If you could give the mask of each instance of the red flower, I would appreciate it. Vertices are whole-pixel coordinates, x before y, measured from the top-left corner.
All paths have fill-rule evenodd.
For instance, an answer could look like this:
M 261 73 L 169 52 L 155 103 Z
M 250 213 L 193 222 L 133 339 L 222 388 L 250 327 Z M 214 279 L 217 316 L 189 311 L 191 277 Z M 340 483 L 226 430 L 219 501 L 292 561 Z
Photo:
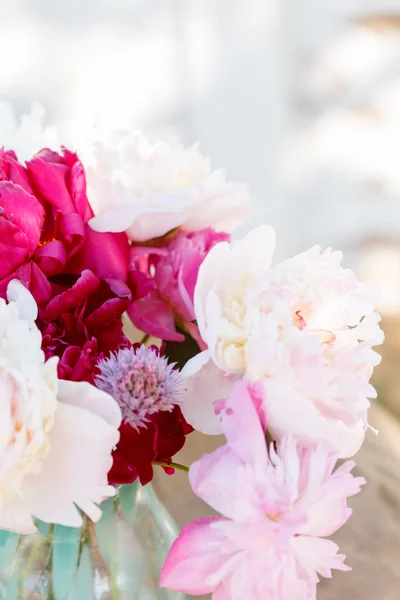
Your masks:
M 39 318 L 37 323 L 43 334 L 43 348 L 46 357 L 59 356 L 58 372 L 60 378 L 76 381 L 86 381 L 93 383 L 98 361 L 119 348 L 130 346 L 130 342 L 123 333 L 121 316 L 125 311 L 131 299 L 131 292 L 127 285 L 120 281 L 111 279 L 101 280 L 89 270 L 84 270 L 80 277 L 61 276 L 57 284 L 53 284 L 53 291 L 57 291 L 45 310 L 40 311 Z
M 138 477 L 143 485 L 151 481 L 153 474 L 153 461 L 172 462 L 172 458 L 185 444 L 185 436 L 193 430 L 186 422 L 178 404 L 183 388 L 180 374 L 163 356 L 164 350 L 153 346 L 147 348 L 137 343 L 131 348 L 121 350 L 108 359 L 99 364 L 100 375 L 95 380 L 96 385 L 113 396 L 122 409 L 123 419 L 120 429 L 120 440 L 113 455 L 114 463 L 109 475 L 110 482 L 115 484 L 130 483 Z M 175 472 L 173 468 L 164 468 L 169 475 Z
M 161 411 L 148 417 L 149 421 L 146 426 L 135 429 L 124 420 L 120 428 L 121 437 L 113 456 L 113 466 L 109 474 L 109 481 L 114 484 L 132 483 L 138 476 L 143 486 L 153 479 L 153 461 L 160 461 L 170 463 L 174 455 L 184 446 L 186 435 L 194 430 L 185 420 L 178 405 L 171 412 Z M 175 469 L 165 468 L 164 470 L 169 474 L 173 474 Z

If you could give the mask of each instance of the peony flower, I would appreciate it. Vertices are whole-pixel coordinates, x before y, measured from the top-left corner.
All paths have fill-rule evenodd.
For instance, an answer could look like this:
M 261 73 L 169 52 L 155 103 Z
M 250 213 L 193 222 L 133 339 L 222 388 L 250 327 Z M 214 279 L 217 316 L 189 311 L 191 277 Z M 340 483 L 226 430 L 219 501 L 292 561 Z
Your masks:
M 307 445 L 318 439 L 327 439 L 342 457 L 354 455 L 362 443 L 367 425 L 368 399 L 376 394 L 369 381 L 374 366 L 381 358 L 372 349 L 373 345 L 381 343 L 383 336 L 378 324 L 379 316 L 374 313 L 370 289 L 358 281 L 354 273 L 340 266 L 341 252 L 322 251 L 317 247 L 275 266 L 270 266 L 276 237 L 271 227 L 263 226 L 252 231 L 242 240 L 230 246 L 226 243 L 217 244 L 209 253 L 200 267 L 195 293 L 195 314 L 200 333 L 208 348 L 207 354 L 197 356 L 188 363 L 183 375 L 190 373 L 192 377 L 202 377 L 201 370 L 207 368 L 207 379 L 211 389 L 226 373 L 233 377 L 263 382 L 265 408 L 271 435 L 278 440 L 290 432 Z M 184 407 L 184 414 L 191 417 L 191 424 L 207 432 L 208 427 L 202 414 L 203 407 L 209 417 L 211 409 L 188 394 Z M 220 398 L 210 395 L 208 403 Z M 188 390 L 197 384 L 190 382 Z M 216 431 L 215 423 L 209 426 Z
M 53 356 L 59 357 L 58 374 L 61 379 L 93 383 L 99 360 L 108 356 L 119 348 L 130 346 L 129 342 L 122 330 L 123 326 L 121 316 L 126 310 L 131 300 L 131 291 L 127 285 L 117 280 L 101 280 L 89 270 L 85 270 L 79 277 L 59 277 L 57 286 L 54 286 L 53 297 L 45 309 L 40 311 L 38 324 L 43 336 L 42 348 L 47 359 Z
M 109 358 L 98 362 L 99 375 L 95 378 L 95 384 L 101 389 L 112 395 L 122 409 L 123 420 L 120 430 L 120 440 L 113 454 L 114 462 L 109 476 L 110 482 L 115 484 L 132 483 L 138 476 L 143 486 L 151 480 L 153 475 L 153 462 L 158 461 L 168 463 L 172 462 L 172 456 L 182 448 L 185 442 L 185 436 L 192 431 L 183 417 L 179 406 L 183 391 L 180 373 L 160 354 L 160 350 L 155 346 L 147 348 L 138 344 L 132 348 L 120 350 Z M 166 473 L 172 474 L 174 469 L 166 467 Z
M 41 334 L 32 320 L 38 315 L 34 299 L 19 281 L 12 281 L 8 287 L 10 303 L 0 299 L 0 391 L 2 400 L 0 426 L 0 528 L 22 533 L 35 532 L 34 518 L 73 527 L 81 526 L 82 520 L 77 507 L 95 521 L 102 515 L 98 505 L 104 498 L 112 496 L 115 490 L 107 484 L 107 474 L 112 464 L 111 451 L 119 439 L 118 428 L 121 418 L 119 407 L 109 395 L 88 384 L 59 381 L 57 377 L 57 358 L 52 358 L 46 362 L 41 347 Z
M 227 438 L 227 445 L 202 458 L 190 467 L 189 477 L 194 492 L 222 515 L 198 519 L 184 527 L 171 549 L 161 574 L 161 586 L 193 595 L 213 594 L 213 600 L 287 600 L 315 600 L 318 575 L 331 578 L 331 569 L 349 570 L 335 543 L 324 538 L 334 533 L 345 523 L 352 511 L 347 507 L 347 497 L 358 493 L 365 480 L 351 476 L 354 463 L 347 462 L 333 472 L 336 457 L 324 443 L 319 443 L 314 449 L 303 448 L 291 436 L 283 438 L 276 451 L 273 444 L 267 447 L 262 426 L 248 389 L 243 382 L 235 384 L 222 412 L 222 428 Z
M 187 233 L 182 231 L 160 247 L 132 247 L 132 261 L 136 269 L 141 271 L 154 280 L 154 286 L 147 295 L 132 303 L 127 311 L 136 327 L 149 334 L 164 340 L 175 341 L 184 341 L 184 336 L 176 331 L 176 323 L 184 330 L 190 333 L 198 343 L 202 344 L 197 328 L 192 322 L 195 318 L 193 299 L 199 268 L 206 255 L 216 243 L 229 240 L 230 236 L 224 233 L 217 233 L 211 227 L 204 230 Z
M 66 273 L 76 275 L 85 269 L 91 269 L 98 277 L 119 279 L 126 282 L 128 277 L 128 240 L 124 234 L 98 234 L 88 227 L 87 221 L 94 215 L 86 197 L 86 183 L 84 169 L 76 154 L 64 149 L 62 155 L 45 148 L 24 166 L 19 163 L 13 151 L 0 149 L 0 297 L 5 297 L 8 282 L 15 278 L 19 279 L 32 293 L 39 304 L 44 305 L 51 297 L 51 277 Z
M 195 231 L 211 227 L 218 231 L 230 232 L 247 219 L 250 205 L 249 193 L 245 184 L 227 183 L 223 170 L 211 172 L 209 161 L 199 153 L 197 146 L 186 149 L 176 142 L 170 146 L 161 142 L 151 145 L 140 133 L 115 136 L 111 141 L 109 149 L 100 143 L 95 144 L 94 169 L 88 169 L 88 175 L 92 202 L 96 207 L 96 217 L 90 221 L 91 228 L 99 232 L 126 232 L 133 242 L 142 242 L 165 235 L 170 230 L 180 227 L 186 231 Z

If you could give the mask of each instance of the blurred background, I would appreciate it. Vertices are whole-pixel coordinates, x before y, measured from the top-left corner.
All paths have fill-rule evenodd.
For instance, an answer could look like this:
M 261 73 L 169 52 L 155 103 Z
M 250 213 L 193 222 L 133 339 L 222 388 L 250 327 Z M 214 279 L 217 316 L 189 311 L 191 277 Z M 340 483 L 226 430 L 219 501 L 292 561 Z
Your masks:
M 400 591 L 400 399 L 400 0 L 84 0 L 1 0 L 0 49 L 1 58 L 0 99 L 13 107 L 14 118 L 6 105 L 0 104 L 1 143 L 26 145 L 27 138 L 11 139 L 15 133 L 13 123 L 36 102 L 45 107 L 44 126 L 50 144 L 56 127 L 66 141 L 77 140 L 76 146 L 99 127 L 106 132 L 118 128 L 140 128 L 151 137 L 177 135 L 188 145 L 199 140 L 204 153 L 210 156 L 215 167 L 225 167 L 231 179 L 248 182 L 254 201 L 253 218 L 237 235 L 266 220 L 278 230 L 278 259 L 317 243 L 344 250 L 344 262 L 380 289 L 379 304 L 387 339 L 375 381 L 380 396 L 372 417 L 382 431 L 378 439 L 370 435 L 364 451 L 358 457 L 359 469 L 370 477 L 370 485 L 354 504 L 358 510 L 339 538 L 355 570 L 321 586 L 321 598 L 341 598 L 373 600 L 399 600 Z M 160 475 L 159 488 L 181 523 L 208 511 L 191 496 L 182 475 L 172 481 Z M 182 460 L 191 460 L 216 442 L 193 437 Z

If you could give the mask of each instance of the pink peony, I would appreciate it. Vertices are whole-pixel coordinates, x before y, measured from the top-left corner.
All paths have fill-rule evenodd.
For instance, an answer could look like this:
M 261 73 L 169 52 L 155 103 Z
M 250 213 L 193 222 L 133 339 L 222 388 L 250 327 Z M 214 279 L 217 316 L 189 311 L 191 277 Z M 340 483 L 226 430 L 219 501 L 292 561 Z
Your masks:
M 374 367 L 381 357 L 371 348 L 384 340 L 378 324 L 380 319 L 373 311 L 373 295 L 368 287 L 360 282 L 352 271 L 341 266 L 341 253 L 315 247 L 275 266 L 271 265 L 275 242 L 275 233 L 269 226 L 261 226 L 230 246 L 223 242 L 214 246 L 201 265 L 195 292 L 195 314 L 200 333 L 209 350 L 201 356 L 196 356 L 188 364 L 185 371 L 191 374 L 187 390 L 197 387 L 193 379 L 203 377 L 206 368 L 208 389 L 217 389 L 223 375 L 255 381 L 262 381 L 264 389 L 264 407 L 268 415 L 269 430 L 274 440 L 291 433 L 306 445 L 325 438 L 342 457 L 352 456 L 362 444 L 367 426 L 368 398 L 374 397 L 375 391 L 369 382 Z M 205 420 L 203 412 L 210 416 L 210 404 L 219 397 L 209 393 L 208 407 L 190 392 L 185 400 L 184 413 L 193 426 L 205 432 L 216 431 L 215 424 Z M 202 397 L 208 394 L 204 386 Z
M 77 155 L 65 149 L 61 155 L 45 148 L 24 166 L 19 163 L 14 152 L 1 149 L 0 157 L 0 296 L 5 297 L 8 282 L 16 277 L 29 289 L 41 305 L 51 299 L 51 286 L 49 279 L 62 273 L 78 274 L 85 269 L 90 269 L 100 278 L 112 278 L 127 281 L 128 271 L 128 242 L 125 234 L 98 234 L 88 227 L 87 222 L 93 215 L 86 194 L 86 181 L 83 167 Z
M 150 248 L 142 247 L 132 247 L 133 264 L 136 269 L 140 269 L 149 277 L 153 276 L 154 288 L 146 296 L 131 305 L 128 312 L 134 324 L 140 329 L 151 335 L 167 340 L 180 341 L 184 339 L 183 335 L 177 332 L 175 324 L 187 331 L 197 340 L 201 340 L 196 326 L 191 322 L 195 320 L 193 299 L 199 268 L 205 257 L 215 244 L 230 239 L 228 234 L 215 232 L 212 228 L 208 228 L 200 231 L 188 233 L 180 232 L 163 246 Z
M 331 577 L 331 569 L 348 570 L 336 544 L 324 538 L 334 533 L 345 523 L 352 511 L 347 507 L 347 497 L 358 493 L 365 480 L 350 475 L 354 462 L 347 462 L 333 472 L 336 457 L 323 442 L 313 450 L 303 448 L 291 437 L 284 438 L 275 451 L 273 443 L 268 449 L 259 417 L 248 388 L 242 383 L 236 383 L 222 410 L 222 426 L 227 439 L 227 445 L 204 457 L 190 467 L 190 481 L 194 492 L 223 516 L 198 519 L 185 527 L 171 549 L 161 574 L 161 586 L 195 595 L 213 593 L 213 600 L 315 600 L 318 576 Z

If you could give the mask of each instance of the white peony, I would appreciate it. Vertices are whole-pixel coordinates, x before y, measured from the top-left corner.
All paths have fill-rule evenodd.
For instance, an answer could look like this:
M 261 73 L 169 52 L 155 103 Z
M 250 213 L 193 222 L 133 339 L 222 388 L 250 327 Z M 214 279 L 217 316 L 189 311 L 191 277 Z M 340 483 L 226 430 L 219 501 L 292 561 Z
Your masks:
M 94 146 L 93 161 L 88 160 L 88 174 L 89 197 L 96 214 L 89 224 L 94 230 L 102 232 L 126 232 L 132 241 L 141 242 L 158 237 L 177 227 L 181 227 L 188 232 L 211 227 L 218 231 L 230 232 L 247 219 L 250 207 L 249 193 L 245 184 L 226 182 L 224 170 L 211 171 L 209 160 L 200 154 L 197 145 L 185 149 L 180 143 L 167 144 L 160 141 L 152 145 L 137 131 L 133 134 L 115 135 L 110 139 L 109 148 L 99 142 Z
M 264 402 L 269 430 L 277 440 L 289 432 L 309 444 L 318 439 L 327 439 L 341 457 L 350 456 L 358 450 L 363 440 L 367 422 L 368 399 L 376 394 L 369 381 L 373 368 L 381 358 L 371 347 L 382 342 L 383 334 L 379 327 L 379 316 L 374 313 L 371 290 L 358 281 L 353 272 L 341 266 L 341 253 L 328 250 L 322 253 L 317 247 L 275 266 L 271 266 L 275 242 L 275 232 L 266 225 L 254 230 L 239 242 L 233 244 L 219 243 L 212 249 L 201 266 L 195 292 L 195 312 L 200 333 L 209 350 L 191 360 L 185 370 L 189 390 L 183 410 L 192 425 L 206 432 L 218 432 L 215 422 L 207 424 L 203 414 L 210 415 L 210 407 L 198 401 L 192 391 L 206 368 L 209 386 L 227 376 L 263 382 Z M 220 399 L 218 385 L 208 401 Z
M 121 418 L 119 407 L 109 395 L 86 383 L 77 383 L 58 380 L 56 357 L 45 362 L 41 348 L 42 336 L 33 321 L 37 315 L 37 308 L 32 297 L 19 281 L 12 281 L 8 288 L 9 304 L 0 298 L 0 394 L 2 400 L 0 410 L 0 528 L 27 534 L 35 530 L 34 518 L 69 526 L 80 526 L 81 517 L 76 507 L 87 513 L 90 518 L 96 520 L 102 515 L 98 505 L 105 497 L 113 496 L 114 490 L 107 482 L 107 474 L 112 464 L 111 452 L 119 437 L 118 429 Z

